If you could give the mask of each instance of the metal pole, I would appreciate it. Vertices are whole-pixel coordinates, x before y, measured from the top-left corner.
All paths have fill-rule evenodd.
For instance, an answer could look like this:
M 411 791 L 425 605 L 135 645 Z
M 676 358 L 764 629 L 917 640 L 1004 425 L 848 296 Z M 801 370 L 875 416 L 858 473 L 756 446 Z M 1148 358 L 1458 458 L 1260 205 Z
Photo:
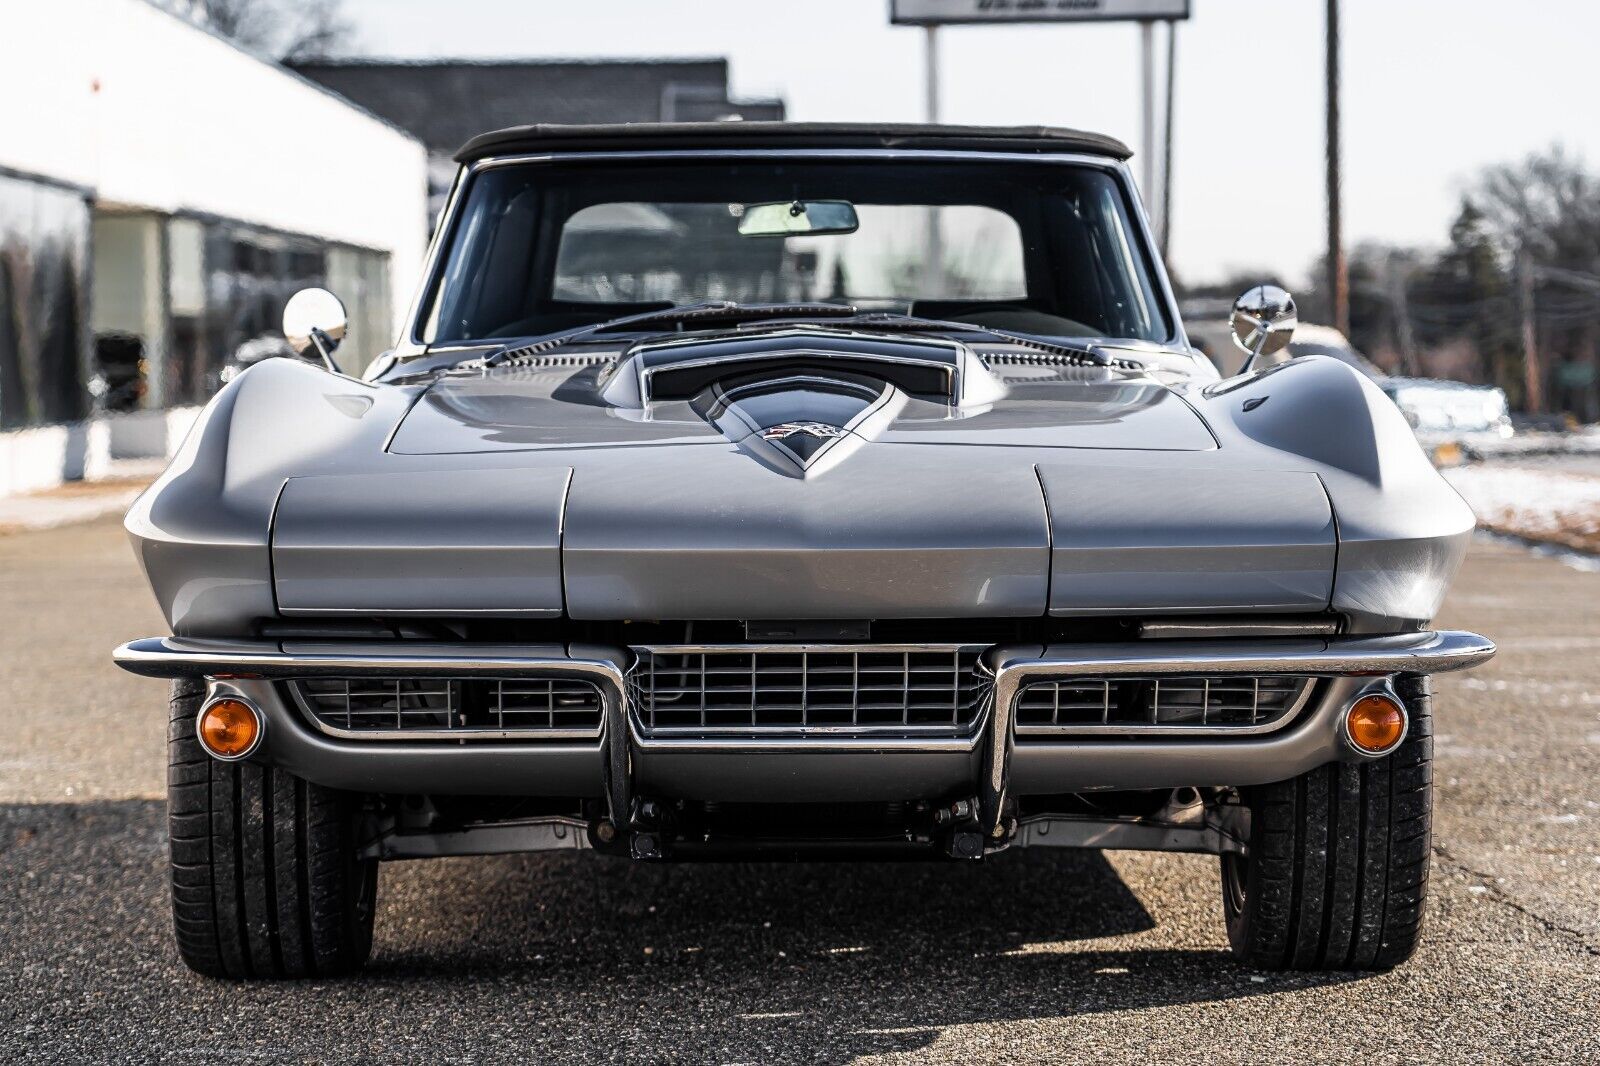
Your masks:
M 1165 128 L 1162 161 L 1160 224 L 1159 234 L 1160 252 L 1164 261 L 1168 258 L 1172 226 L 1172 191 L 1176 58 L 1176 20 L 1167 20 L 1166 90 L 1164 122 Z
M 922 295 L 923 299 L 939 299 L 945 296 L 942 237 L 938 207 L 929 206 L 926 213 L 925 250 Z M 928 23 L 925 27 L 925 119 L 930 125 L 940 121 L 940 79 L 937 25 Z
M 1350 330 L 1348 276 L 1342 241 L 1340 130 L 1340 79 L 1339 0 L 1326 0 L 1326 116 L 1327 288 L 1335 327 L 1347 336 Z
M 1418 371 L 1415 340 L 1409 307 L 1407 268 L 1396 251 L 1391 250 L 1386 259 L 1386 273 L 1392 310 L 1395 317 L 1397 335 L 1400 351 L 1400 363 L 1403 374 L 1417 377 Z
M 1147 203 L 1155 204 L 1155 83 L 1154 60 L 1154 20 L 1140 20 L 1141 83 L 1142 87 L 1141 115 L 1142 121 L 1141 153 L 1142 157 L 1141 178 L 1141 191 Z

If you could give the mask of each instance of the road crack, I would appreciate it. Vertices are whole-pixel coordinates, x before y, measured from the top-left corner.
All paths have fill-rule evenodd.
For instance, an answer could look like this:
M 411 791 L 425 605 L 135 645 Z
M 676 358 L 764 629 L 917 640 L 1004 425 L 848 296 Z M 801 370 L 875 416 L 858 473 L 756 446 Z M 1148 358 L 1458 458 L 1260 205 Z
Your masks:
M 1548 918 L 1525 905 L 1499 887 L 1498 880 L 1494 875 L 1475 869 L 1453 856 L 1445 846 L 1434 844 L 1433 851 L 1440 865 L 1452 868 L 1456 872 L 1477 880 L 1489 895 L 1490 899 L 1527 918 L 1549 933 L 1572 941 L 1583 951 L 1592 956 L 1600 957 L 1600 944 L 1594 944 L 1584 932 Z

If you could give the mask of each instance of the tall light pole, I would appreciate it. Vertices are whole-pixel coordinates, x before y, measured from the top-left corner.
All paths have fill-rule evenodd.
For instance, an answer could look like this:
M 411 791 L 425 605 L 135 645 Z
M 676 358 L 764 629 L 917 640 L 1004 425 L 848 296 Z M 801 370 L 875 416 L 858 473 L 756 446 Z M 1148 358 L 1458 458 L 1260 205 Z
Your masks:
M 1166 89 L 1164 115 L 1164 141 L 1162 159 L 1159 242 L 1162 259 L 1166 260 L 1169 252 L 1172 226 L 1172 190 L 1176 61 L 1176 35 L 1178 24 L 1175 20 L 1167 20 Z
M 926 213 L 925 257 L 922 289 L 924 298 L 944 298 L 944 281 L 942 236 L 938 206 L 928 206 Z M 938 24 L 930 23 L 924 26 L 925 64 L 925 119 L 930 125 L 940 121 Z
M 1141 193 L 1146 202 L 1154 206 L 1157 202 L 1156 176 L 1155 89 L 1154 20 L 1140 20 L 1141 122 Z
M 1327 241 L 1326 286 L 1330 301 L 1334 326 L 1348 337 L 1350 328 L 1348 275 L 1342 242 L 1340 116 L 1339 0 L 1326 0 L 1326 155 Z

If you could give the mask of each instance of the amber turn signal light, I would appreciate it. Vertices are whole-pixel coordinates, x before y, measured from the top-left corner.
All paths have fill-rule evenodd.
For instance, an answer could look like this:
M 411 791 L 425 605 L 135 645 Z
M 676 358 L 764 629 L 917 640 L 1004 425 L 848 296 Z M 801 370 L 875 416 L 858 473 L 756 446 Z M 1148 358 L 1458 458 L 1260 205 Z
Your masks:
M 251 753 L 259 742 L 262 732 L 262 724 L 259 714 L 249 703 L 237 698 L 221 697 L 207 704 L 200 713 L 197 725 L 197 734 L 201 744 L 210 755 L 222 760 L 234 760 L 242 758 Z
M 1403 705 L 1394 697 L 1385 693 L 1370 693 L 1362 696 L 1352 703 L 1346 712 L 1345 727 L 1347 738 L 1356 749 L 1368 755 L 1383 755 L 1397 747 L 1404 737 L 1407 729 L 1407 716 Z

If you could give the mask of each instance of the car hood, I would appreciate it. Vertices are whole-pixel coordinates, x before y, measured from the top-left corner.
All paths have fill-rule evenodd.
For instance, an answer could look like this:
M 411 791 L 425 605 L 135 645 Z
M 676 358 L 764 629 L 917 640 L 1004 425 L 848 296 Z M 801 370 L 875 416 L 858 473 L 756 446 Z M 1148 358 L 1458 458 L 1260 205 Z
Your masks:
M 888 618 L 1342 610 L 1372 623 L 1430 618 L 1471 537 L 1472 513 L 1430 464 L 1393 403 L 1340 362 L 1312 357 L 1202 391 L 1167 390 L 1147 376 L 1048 366 L 1040 392 L 1082 390 L 1039 415 L 1019 388 L 986 397 L 966 388 L 955 403 L 853 388 L 729 388 L 713 405 L 666 396 L 632 405 L 599 377 L 604 365 L 516 366 L 501 372 L 356 382 L 293 360 L 267 360 L 233 379 L 204 410 L 173 464 L 130 510 L 127 526 L 175 633 L 227 637 L 267 617 L 568 617 L 584 619 Z M 566 412 L 569 435 L 515 412 L 450 421 L 451 442 L 419 455 L 418 420 L 520 391 L 547 410 Z M 1197 427 L 1221 443 L 1165 452 L 1149 447 L 1158 432 L 1194 436 Z M 1104 433 L 1138 447 L 1072 447 Z M 819 436 L 772 419 L 834 423 Z M 1032 432 L 1053 444 L 992 447 Z M 647 418 L 681 403 L 674 418 Z
M 755 351 L 741 339 L 731 352 L 664 353 L 652 361 L 575 358 L 448 374 L 421 393 L 388 445 L 396 461 L 447 463 L 449 468 L 382 479 L 310 478 L 291 483 L 277 509 L 274 556 L 278 600 L 288 611 L 399 608 L 384 598 L 421 587 L 390 580 L 397 573 L 437 572 L 440 600 L 409 609 L 563 612 L 574 618 L 846 618 L 1064 615 L 1195 609 L 1314 610 L 1326 606 L 1333 568 L 1334 528 L 1327 498 L 1315 475 L 1297 471 L 1167 468 L 1172 461 L 1221 458 L 1211 431 L 1182 394 L 1148 375 L 1024 353 L 983 353 L 874 340 L 794 357 L 792 340 Z M 365 557 L 340 545 L 380 543 L 399 534 L 419 546 Z
M 700 387 L 652 396 L 618 382 L 633 369 L 602 358 L 449 373 L 428 388 L 402 421 L 388 446 L 391 453 L 418 455 L 697 444 L 735 448 L 782 425 L 809 424 L 832 439 L 860 442 L 1186 451 L 1215 449 L 1215 437 L 1178 391 L 1149 377 L 1096 367 L 1027 362 L 1034 354 L 972 354 L 960 392 L 946 397 L 916 387 L 917 381 L 880 379 L 866 363 L 796 365 L 758 375 L 754 387 L 745 365 Z M 812 446 L 807 432 L 797 432 L 794 443 Z M 753 448 L 750 457 L 762 461 L 761 449 Z

